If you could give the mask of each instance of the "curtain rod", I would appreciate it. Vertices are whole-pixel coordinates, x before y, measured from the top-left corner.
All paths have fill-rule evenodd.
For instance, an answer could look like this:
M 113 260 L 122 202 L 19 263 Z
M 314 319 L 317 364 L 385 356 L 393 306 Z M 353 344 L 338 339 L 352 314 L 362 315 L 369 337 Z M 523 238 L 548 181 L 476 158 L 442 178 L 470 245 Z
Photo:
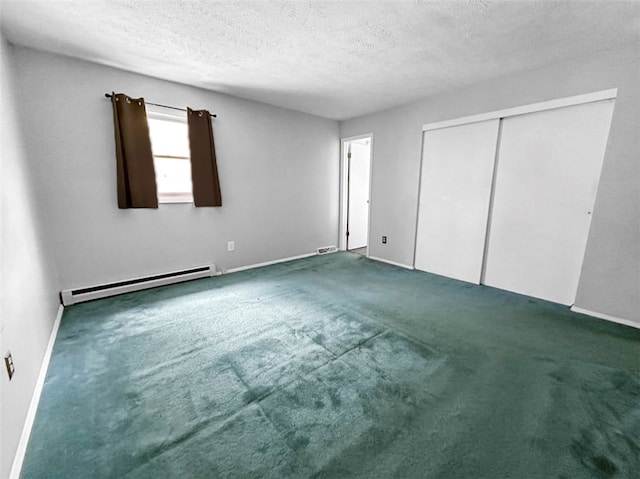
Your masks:
M 147 104 L 166 108 L 183 111 L 188 111 L 184 108 L 181 108 L 165 105 L 149 102 L 145 101 L 145 104 Z M 105 97 L 107 98 L 111 98 L 113 94 L 105 93 Z M 217 114 L 210 114 L 211 117 L 216 118 L 217 118 Z

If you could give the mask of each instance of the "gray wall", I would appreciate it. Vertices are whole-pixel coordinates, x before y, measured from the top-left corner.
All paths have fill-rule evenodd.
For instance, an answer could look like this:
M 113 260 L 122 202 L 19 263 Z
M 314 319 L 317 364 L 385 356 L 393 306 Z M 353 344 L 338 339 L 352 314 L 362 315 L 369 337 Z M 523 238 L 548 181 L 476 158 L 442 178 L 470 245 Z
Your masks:
M 135 74 L 95 64 L 18 47 L 16 53 L 20 82 L 22 127 L 28 154 L 37 165 L 36 180 L 44 195 L 52 242 L 59 268 L 62 288 L 71 288 L 212 263 L 222 270 L 314 252 L 317 247 L 336 244 L 338 235 L 339 143 L 338 122 Z M 117 209 L 114 142 L 111 106 L 103 94 L 112 90 L 157 103 L 194 108 L 207 108 L 219 116 L 213 121 L 223 202 L 223 208 L 196 208 L 187 204 L 161 205 L 158 210 L 121 210 Z M 227 253 L 228 240 L 235 240 L 235 252 Z
M 599 53 L 587 58 L 502 78 L 401 107 L 341 122 L 341 138 L 373 132 L 373 153 L 370 255 L 406 265 L 413 265 L 421 146 L 421 128 L 423 124 L 617 87 L 619 90 L 576 301 L 578 307 L 640 323 L 640 123 L 640 64 L 639 45 L 634 44 L 627 47 Z M 388 243 L 384 246 L 380 240 L 382 235 L 388 235 Z
M 13 379 L 9 381 L 2 361 L 0 372 L 0 478 L 8 477 L 49 338 L 59 305 L 58 295 L 59 283 L 53 256 L 48 247 L 48 232 L 43 229 L 42 199 L 32 181 L 32 169 L 25 152 L 25 140 L 15 126 L 20 122 L 14 97 L 16 86 L 12 48 L 0 34 L 1 133 L 0 160 L 0 351 L 2 358 L 9 349 L 12 353 L 16 369 Z

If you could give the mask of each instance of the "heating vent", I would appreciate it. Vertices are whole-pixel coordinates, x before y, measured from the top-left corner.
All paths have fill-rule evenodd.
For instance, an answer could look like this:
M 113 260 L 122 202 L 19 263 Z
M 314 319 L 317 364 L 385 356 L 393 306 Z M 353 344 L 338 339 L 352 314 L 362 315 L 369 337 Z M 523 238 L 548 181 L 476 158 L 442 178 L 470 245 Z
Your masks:
M 321 247 L 317 249 L 317 253 L 320 254 L 324 254 L 337 252 L 337 247 L 335 246 L 328 246 L 326 247 Z
M 62 304 L 66 306 L 77 303 L 121 294 L 190 280 L 212 276 L 215 274 L 215 265 L 208 265 L 179 271 L 175 271 L 156 275 L 137 278 L 87 287 L 61 291 L 61 296 Z

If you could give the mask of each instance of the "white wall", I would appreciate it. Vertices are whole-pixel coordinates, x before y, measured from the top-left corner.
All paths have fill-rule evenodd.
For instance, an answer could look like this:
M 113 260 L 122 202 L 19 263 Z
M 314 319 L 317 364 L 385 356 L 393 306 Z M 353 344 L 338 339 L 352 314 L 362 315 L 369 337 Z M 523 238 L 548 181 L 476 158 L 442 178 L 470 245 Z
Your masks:
M 0 33 L 1 106 L 0 195 L 0 352 L 3 358 L 8 349 L 12 352 L 16 370 L 13 380 L 9 381 L 2 361 L 0 372 L 0 478 L 8 477 L 43 358 L 59 305 L 58 292 L 60 288 L 55 264 L 47 242 L 48 235 L 43 228 L 40 193 L 34 186 L 29 162 L 24 148 L 25 142 L 17 127 L 20 123 L 15 96 L 15 67 L 13 61 L 13 49 Z
M 502 78 L 401 107 L 341 122 L 341 137 L 348 137 L 373 132 L 375 140 L 373 153 L 370 255 L 407 265 L 413 265 L 421 146 L 421 128 L 423 124 L 617 87 L 619 90 L 576 301 L 578 307 L 640 323 L 640 198 L 640 66 L 639 45 L 635 44 L 624 48 L 598 53 L 590 57 Z M 388 242 L 385 246 L 379 241 L 382 235 L 388 235 Z
M 63 289 L 71 288 L 205 264 L 214 263 L 221 270 L 314 252 L 318 246 L 336 245 L 338 236 L 339 136 L 338 122 L 135 74 L 95 64 L 23 48 L 16 48 L 21 93 L 20 112 L 24 118 L 23 131 L 28 154 L 37 164 L 36 180 L 46 199 L 48 222 Z M 223 202 L 223 208 L 196 208 L 185 204 L 163 205 L 157 210 L 121 210 L 117 209 L 114 140 L 111 105 L 103 94 L 112 90 L 157 103 L 185 107 L 206 108 L 219 116 L 213 123 Z M 228 240 L 235 240 L 235 252 L 227 253 Z

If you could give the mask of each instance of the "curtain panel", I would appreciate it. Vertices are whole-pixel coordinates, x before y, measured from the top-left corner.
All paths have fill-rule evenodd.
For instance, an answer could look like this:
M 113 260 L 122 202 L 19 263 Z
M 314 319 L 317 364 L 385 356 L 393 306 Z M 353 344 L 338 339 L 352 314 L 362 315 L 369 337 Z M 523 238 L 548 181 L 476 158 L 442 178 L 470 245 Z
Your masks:
M 221 194 L 217 166 L 211 118 L 209 111 L 205 110 L 193 110 L 187 107 L 192 180 L 194 204 L 197 207 L 209 206 L 214 207 L 222 206 Z
M 131 208 L 158 208 L 157 190 L 154 165 L 146 114 L 144 98 L 134 99 L 124 94 L 112 94 L 111 98 L 113 110 L 117 168 L 117 187 L 118 207 L 122 209 Z

